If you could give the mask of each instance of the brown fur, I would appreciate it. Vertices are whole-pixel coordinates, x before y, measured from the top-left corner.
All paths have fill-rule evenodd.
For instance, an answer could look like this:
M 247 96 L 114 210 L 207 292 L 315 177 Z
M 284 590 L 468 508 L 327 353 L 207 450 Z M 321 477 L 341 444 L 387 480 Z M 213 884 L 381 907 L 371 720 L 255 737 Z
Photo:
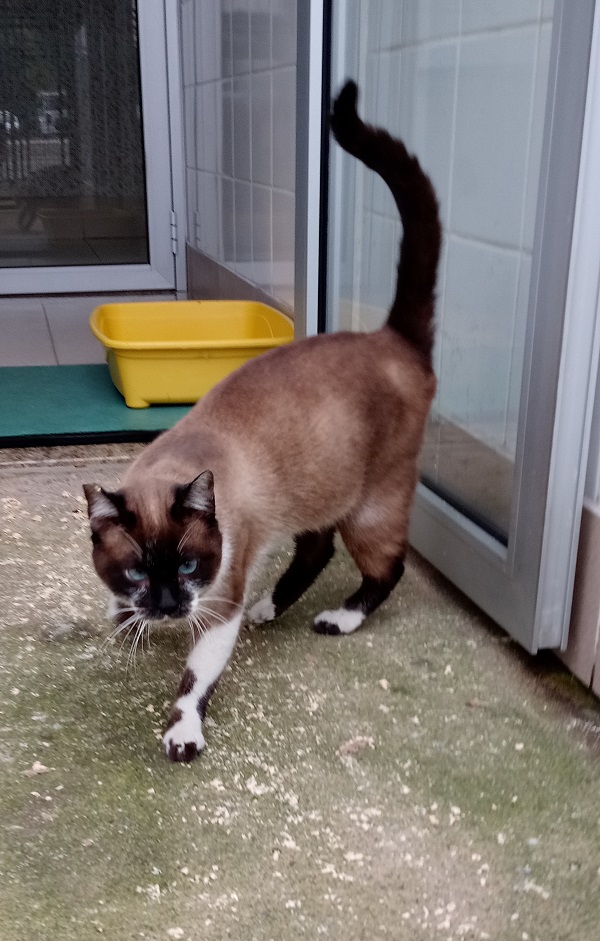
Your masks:
M 94 533 L 94 560 L 99 574 L 118 595 L 124 588 L 122 571 L 136 566 L 141 551 L 146 569 L 152 569 L 152 553 L 173 556 L 170 572 L 177 571 L 177 547 L 186 532 L 186 546 L 193 558 L 202 558 L 203 582 L 217 598 L 212 604 L 218 623 L 244 602 L 249 578 L 263 552 L 283 537 L 314 534 L 298 547 L 313 552 L 311 575 L 293 594 L 297 598 L 331 557 L 331 531 L 337 529 L 363 577 L 363 599 L 353 595 L 348 608 L 364 606 L 366 615 L 386 597 L 402 573 L 410 510 L 418 477 L 417 460 L 436 383 L 432 368 L 434 290 L 440 244 L 437 204 L 430 182 L 403 144 L 382 131 L 365 126 L 356 115 L 356 87 L 348 82 L 335 104 L 331 124 L 341 145 L 379 173 L 390 186 L 403 219 L 404 233 L 396 295 L 386 326 L 372 334 L 344 333 L 317 336 L 273 351 L 249 362 L 212 389 L 177 425 L 150 444 L 127 472 L 119 494 L 104 494 L 92 487 L 86 488 Z M 214 512 L 187 506 L 183 515 L 174 512 L 175 491 L 208 469 L 214 477 Z M 173 758 L 190 752 L 172 743 L 166 748 Z M 171 595 L 183 577 L 171 576 Z
M 395 557 L 405 549 L 408 516 L 417 479 L 417 461 L 429 406 L 435 390 L 434 375 L 419 353 L 388 327 L 373 334 L 341 334 L 314 338 L 272 352 L 246 365 L 212 390 L 175 428 L 161 436 L 146 449 L 125 477 L 124 490 L 148 526 L 150 518 L 165 521 L 168 486 L 191 479 L 208 466 L 214 474 L 216 513 L 221 532 L 234 538 L 234 563 L 230 586 L 240 602 L 247 572 L 263 549 L 280 537 L 337 525 L 362 573 L 382 578 Z M 166 488 L 150 484 L 153 479 L 164 481 Z

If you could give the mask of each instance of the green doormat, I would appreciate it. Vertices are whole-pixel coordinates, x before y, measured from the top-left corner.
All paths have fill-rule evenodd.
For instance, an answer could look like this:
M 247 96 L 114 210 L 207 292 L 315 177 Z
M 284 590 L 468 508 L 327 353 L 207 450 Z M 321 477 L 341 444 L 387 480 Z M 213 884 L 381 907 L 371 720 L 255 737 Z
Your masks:
M 96 441 L 138 441 L 149 440 L 159 432 L 170 427 L 189 410 L 189 406 L 154 406 L 144 409 L 129 409 L 112 383 L 107 365 L 75 365 L 71 366 L 27 367 L 0 367 L 0 446 L 9 447 L 43 444 L 90 443 Z

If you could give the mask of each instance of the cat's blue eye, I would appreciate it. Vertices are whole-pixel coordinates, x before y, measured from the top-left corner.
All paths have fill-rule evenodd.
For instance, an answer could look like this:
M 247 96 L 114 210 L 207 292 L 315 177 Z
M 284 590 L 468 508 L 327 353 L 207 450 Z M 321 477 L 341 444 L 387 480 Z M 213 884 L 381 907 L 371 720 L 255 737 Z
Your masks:
M 143 570 L 136 568 L 130 568 L 125 571 L 126 577 L 132 582 L 141 582 L 147 579 L 147 573 Z
M 196 570 L 197 566 L 197 562 L 194 560 L 189 560 L 184 562 L 179 566 L 178 570 L 181 575 L 190 575 Z

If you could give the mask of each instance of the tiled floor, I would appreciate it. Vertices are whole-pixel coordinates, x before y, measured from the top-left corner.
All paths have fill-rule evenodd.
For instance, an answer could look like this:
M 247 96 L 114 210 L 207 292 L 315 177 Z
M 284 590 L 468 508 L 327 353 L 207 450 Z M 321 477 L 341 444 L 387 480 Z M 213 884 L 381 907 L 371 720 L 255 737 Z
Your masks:
M 143 300 L 163 300 L 174 299 L 176 295 L 167 292 L 160 294 L 88 295 L 24 297 L 10 297 L 0 298 L 0 366 L 35 366 L 92 364 L 105 362 L 104 351 L 89 329 L 89 317 L 94 308 L 103 303 Z

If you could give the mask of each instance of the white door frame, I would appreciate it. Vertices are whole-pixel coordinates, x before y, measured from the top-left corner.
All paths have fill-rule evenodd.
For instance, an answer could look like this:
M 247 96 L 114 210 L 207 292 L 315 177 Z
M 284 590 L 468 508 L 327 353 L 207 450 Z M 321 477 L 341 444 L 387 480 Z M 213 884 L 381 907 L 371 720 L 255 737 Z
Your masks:
M 172 241 L 171 248 L 175 262 L 175 290 L 180 293 L 185 293 L 187 289 L 187 263 L 186 256 L 187 220 L 184 130 L 183 113 L 183 85 L 180 18 L 180 0 L 163 0 L 164 8 L 169 120 L 168 136 L 170 143 L 171 175 L 171 229 Z M 139 4 L 145 0 L 138 0 Z
M 138 14 L 142 115 L 146 174 L 147 212 L 150 262 L 146 264 L 56 266 L 9 268 L 0 268 L 0 295 L 29 294 L 96 293 L 135 291 L 185 290 L 185 244 L 184 229 L 177 235 L 177 219 L 185 220 L 185 190 L 183 184 L 183 154 L 177 0 L 138 0 Z
M 324 0 L 311 0 L 307 3 L 298 2 L 297 23 L 296 135 L 295 254 L 294 295 L 294 330 L 296 339 L 318 334 L 319 296 L 319 272 L 321 260 L 320 230 L 321 202 L 323 92 L 323 46 Z

